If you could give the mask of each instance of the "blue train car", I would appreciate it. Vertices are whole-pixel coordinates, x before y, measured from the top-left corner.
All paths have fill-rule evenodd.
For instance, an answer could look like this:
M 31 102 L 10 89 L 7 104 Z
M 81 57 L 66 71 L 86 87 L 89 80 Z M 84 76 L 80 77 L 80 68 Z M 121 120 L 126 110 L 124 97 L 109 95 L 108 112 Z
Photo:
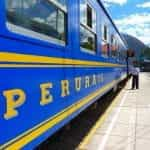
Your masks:
M 126 65 L 125 56 L 127 47 L 110 17 L 99 0 L 1 0 L 0 3 L 0 87 L 0 149 L 12 150 L 27 149 L 32 149 L 50 136 L 94 102 L 104 94 L 113 88 L 122 80 L 126 77 Z

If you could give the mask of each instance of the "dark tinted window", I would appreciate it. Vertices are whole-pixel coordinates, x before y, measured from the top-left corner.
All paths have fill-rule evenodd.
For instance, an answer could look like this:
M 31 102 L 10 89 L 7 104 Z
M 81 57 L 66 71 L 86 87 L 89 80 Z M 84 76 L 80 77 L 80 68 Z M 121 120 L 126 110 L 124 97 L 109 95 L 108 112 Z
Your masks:
M 107 36 L 108 32 L 107 34 L 108 30 L 107 32 L 107 27 L 108 26 L 104 25 L 104 33 L 103 37 L 104 35 L 104 40 L 108 41 L 107 40 Z
M 37 38 L 44 39 L 48 37 L 51 38 L 46 40 L 48 40 L 61 43 L 65 43 L 66 41 L 66 12 L 61 9 L 57 6 L 57 3 L 64 8 L 65 4 L 66 4 L 65 0 L 57 0 L 56 4 L 54 4 L 47 0 L 7 0 L 7 15 L 8 27 L 13 30 L 13 29 L 17 32 L 30 36 Z M 16 27 L 22 27 L 22 33 L 20 29 Z M 39 34 L 37 36 L 36 32 L 37 33 Z M 33 32 L 28 32 L 31 31 Z
M 92 27 L 92 9 L 88 4 L 87 6 L 87 24 L 91 29 Z

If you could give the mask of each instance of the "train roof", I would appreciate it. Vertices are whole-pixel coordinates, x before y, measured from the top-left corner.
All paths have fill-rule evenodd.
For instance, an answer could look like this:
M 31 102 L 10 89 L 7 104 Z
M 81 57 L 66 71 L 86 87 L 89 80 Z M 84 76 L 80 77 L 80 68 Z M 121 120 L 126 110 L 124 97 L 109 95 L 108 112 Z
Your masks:
M 110 16 L 106 9 L 102 3 L 101 0 L 97 0 L 100 5 L 107 16 L 111 22 L 117 32 L 124 43 L 127 49 L 128 47 L 127 42 L 126 41 L 120 33 L 118 29 L 113 21 Z

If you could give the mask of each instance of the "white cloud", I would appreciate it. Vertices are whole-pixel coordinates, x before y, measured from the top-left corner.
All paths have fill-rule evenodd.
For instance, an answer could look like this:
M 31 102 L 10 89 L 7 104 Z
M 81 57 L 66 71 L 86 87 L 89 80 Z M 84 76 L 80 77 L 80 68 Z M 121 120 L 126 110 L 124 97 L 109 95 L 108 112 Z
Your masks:
M 137 4 L 136 7 L 141 8 L 150 8 L 150 2 L 146 2 L 142 4 Z
M 132 35 L 136 37 L 142 41 L 146 44 L 150 44 L 150 35 L 149 37 L 150 29 L 150 14 L 148 13 L 142 13 L 140 14 L 134 14 L 130 15 L 127 17 L 125 17 L 119 20 L 115 20 L 116 25 L 117 25 L 121 32 L 126 33 Z
M 112 4 L 117 4 L 122 6 L 123 5 L 128 2 L 126 1 L 128 0 L 102 0 L 102 1 L 106 7 L 109 7 L 111 3 Z
M 127 17 L 122 18 L 122 19 L 114 21 L 119 25 L 123 24 L 122 23 L 126 25 L 132 25 L 143 24 L 147 23 L 150 24 L 150 14 L 148 13 L 143 13 L 139 14 L 132 14 Z

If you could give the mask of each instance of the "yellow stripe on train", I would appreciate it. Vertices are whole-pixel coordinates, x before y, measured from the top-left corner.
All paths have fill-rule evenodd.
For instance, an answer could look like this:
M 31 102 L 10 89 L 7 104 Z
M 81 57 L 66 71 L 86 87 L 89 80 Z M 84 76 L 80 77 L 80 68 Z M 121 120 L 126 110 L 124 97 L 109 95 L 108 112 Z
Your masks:
M 61 58 L 54 57 L 40 56 L 34 55 L 22 54 L 12 53 L 4 52 L 0 52 L 0 62 L 18 63 L 31 63 L 32 63 L 34 67 L 34 64 L 43 64 L 56 65 L 54 64 L 61 65 L 77 65 L 92 66 L 96 66 L 113 67 L 121 67 L 125 65 L 122 65 L 110 63 L 100 62 L 96 61 L 80 60 L 73 59 Z M 6 66 L 9 67 L 9 65 Z M 30 65 L 32 64 L 28 64 Z M 10 65 L 11 67 L 11 64 Z

